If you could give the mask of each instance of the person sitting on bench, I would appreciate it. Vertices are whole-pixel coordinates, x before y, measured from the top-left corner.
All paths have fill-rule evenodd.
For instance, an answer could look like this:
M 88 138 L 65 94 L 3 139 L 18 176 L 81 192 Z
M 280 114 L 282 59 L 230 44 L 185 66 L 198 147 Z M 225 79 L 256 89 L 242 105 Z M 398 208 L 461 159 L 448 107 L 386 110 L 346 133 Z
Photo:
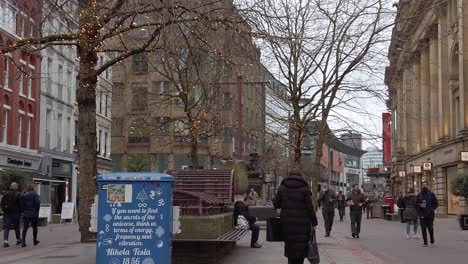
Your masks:
M 251 244 L 251 248 L 261 248 L 262 246 L 257 242 L 259 237 L 260 228 L 256 223 L 256 217 L 250 216 L 249 211 L 249 206 L 253 205 L 255 201 L 251 196 L 246 196 L 243 201 L 239 201 L 235 203 L 233 216 L 234 220 L 234 225 L 238 228 L 243 228 L 247 229 L 248 224 L 248 229 L 252 231 Z M 243 217 L 248 223 L 241 223 Z M 240 227 L 244 225 L 246 227 Z

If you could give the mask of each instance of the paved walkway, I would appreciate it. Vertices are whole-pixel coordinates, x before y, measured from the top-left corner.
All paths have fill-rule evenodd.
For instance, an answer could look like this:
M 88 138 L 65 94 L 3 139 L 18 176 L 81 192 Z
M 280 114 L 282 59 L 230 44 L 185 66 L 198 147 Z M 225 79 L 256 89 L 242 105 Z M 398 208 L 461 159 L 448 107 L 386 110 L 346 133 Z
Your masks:
M 321 258 L 321 263 L 352 264 L 400 264 L 405 263 L 418 264 L 465 263 L 468 258 L 468 231 L 461 231 L 455 219 L 437 219 L 435 224 L 436 232 L 436 244 L 427 248 L 421 248 L 422 240 L 405 239 L 404 225 L 397 222 L 390 222 L 379 219 L 363 220 L 363 229 L 359 240 L 351 238 L 349 234 L 349 223 L 346 218 L 344 222 L 335 221 L 331 238 L 323 237 L 323 223 L 319 215 L 318 241 Z M 0 264 L 95 264 L 95 243 L 79 244 L 78 226 L 71 224 L 40 227 L 39 238 L 41 242 L 38 246 L 29 246 L 25 248 L 14 246 L 7 248 L 0 248 Z M 249 244 L 249 234 L 238 242 L 234 250 L 222 260 L 221 264 L 284 264 L 288 262 L 283 255 L 283 243 L 273 243 L 263 242 L 263 249 L 250 249 Z M 265 231 L 261 232 L 261 240 L 265 241 Z M 11 243 L 15 241 L 10 233 Z

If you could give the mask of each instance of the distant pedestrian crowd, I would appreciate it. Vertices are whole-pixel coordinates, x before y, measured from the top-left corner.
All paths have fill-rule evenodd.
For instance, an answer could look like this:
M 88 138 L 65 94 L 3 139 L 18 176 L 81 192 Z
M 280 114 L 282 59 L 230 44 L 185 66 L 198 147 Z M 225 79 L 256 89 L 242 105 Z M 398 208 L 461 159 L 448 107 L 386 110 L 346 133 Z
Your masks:
M 3 247 L 10 247 L 9 240 L 9 234 L 11 229 L 15 230 L 16 241 L 17 239 L 16 245 L 21 245 L 22 247 L 26 247 L 26 237 L 29 227 L 31 226 L 33 230 L 33 244 L 36 245 L 40 242 L 37 238 L 38 234 L 38 228 L 40 201 L 39 196 L 35 191 L 33 186 L 26 187 L 26 192 L 22 195 L 18 190 L 18 184 L 14 182 L 10 184 L 10 190 L 4 194 L 1 201 L 1 208 L 3 212 L 3 223 L 4 229 L 3 233 L 4 241 Z M 21 215 L 23 220 L 23 230 L 21 235 L 20 231 L 20 227 Z

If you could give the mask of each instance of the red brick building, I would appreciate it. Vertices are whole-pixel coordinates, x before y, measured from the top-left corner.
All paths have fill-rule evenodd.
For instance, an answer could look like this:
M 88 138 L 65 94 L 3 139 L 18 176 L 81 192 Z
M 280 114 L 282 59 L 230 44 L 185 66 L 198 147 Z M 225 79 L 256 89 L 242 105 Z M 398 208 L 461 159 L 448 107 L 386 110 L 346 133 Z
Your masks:
M 0 133 L 0 167 L 12 167 L 29 171 L 37 171 L 40 163 L 40 157 L 37 153 L 38 144 L 40 95 L 40 71 L 41 60 L 39 52 L 33 52 L 17 50 L 4 56 L 0 56 L 0 122 L 1 126 Z M 22 38 L 38 36 L 40 32 L 39 23 L 41 19 L 41 11 L 38 0 L 0 0 L 0 48 Z

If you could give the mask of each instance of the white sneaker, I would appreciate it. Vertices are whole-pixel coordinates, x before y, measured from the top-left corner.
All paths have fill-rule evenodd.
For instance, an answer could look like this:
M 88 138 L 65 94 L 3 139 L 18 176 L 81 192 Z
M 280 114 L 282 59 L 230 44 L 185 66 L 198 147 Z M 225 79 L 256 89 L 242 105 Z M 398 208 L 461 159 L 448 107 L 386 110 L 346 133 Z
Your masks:
M 422 238 L 418 235 L 416 234 L 412 237 L 415 239 L 419 239 Z
M 408 239 L 412 238 L 408 235 L 405 237 Z

